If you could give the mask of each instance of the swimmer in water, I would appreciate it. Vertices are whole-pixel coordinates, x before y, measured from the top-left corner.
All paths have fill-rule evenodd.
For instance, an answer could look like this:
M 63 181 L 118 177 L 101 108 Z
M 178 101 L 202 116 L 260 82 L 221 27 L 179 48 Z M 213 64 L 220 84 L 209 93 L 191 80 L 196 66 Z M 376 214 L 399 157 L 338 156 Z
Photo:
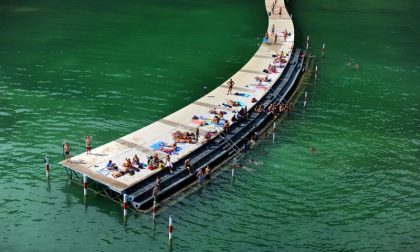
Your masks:
M 309 150 L 311 154 L 314 154 L 316 152 L 316 148 L 315 147 L 311 147 Z

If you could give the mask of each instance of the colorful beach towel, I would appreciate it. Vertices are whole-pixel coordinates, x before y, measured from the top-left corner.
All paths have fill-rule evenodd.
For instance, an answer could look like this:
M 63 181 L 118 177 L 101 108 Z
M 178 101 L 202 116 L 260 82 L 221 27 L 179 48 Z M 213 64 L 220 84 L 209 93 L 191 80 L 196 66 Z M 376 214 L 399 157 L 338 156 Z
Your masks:
M 249 94 L 236 92 L 235 94 L 234 92 L 234 95 L 244 97 L 248 97 L 251 95 Z
M 108 176 L 109 175 L 111 171 L 106 167 L 104 168 L 103 168 L 97 171 L 99 173 L 105 176 Z

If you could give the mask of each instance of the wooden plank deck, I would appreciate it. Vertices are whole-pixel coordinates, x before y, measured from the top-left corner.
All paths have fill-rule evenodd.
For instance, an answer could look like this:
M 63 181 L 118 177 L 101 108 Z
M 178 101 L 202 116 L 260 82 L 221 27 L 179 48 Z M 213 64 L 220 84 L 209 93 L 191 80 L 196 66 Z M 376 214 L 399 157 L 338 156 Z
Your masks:
M 121 192 L 158 171 L 143 169 L 131 176 L 127 175 L 114 179 L 104 166 L 110 159 L 120 167 L 126 158 L 132 158 L 136 153 L 142 162 L 147 164 L 147 157 L 156 153 L 163 159 L 167 154 L 151 147 L 159 142 L 173 143 L 172 133 L 177 130 L 184 131 L 193 131 L 198 126 L 192 120 L 193 115 L 203 118 L 211 118 L 215 115 L 209 114 L 209 110 L 213 108 L 227 112 L 224 118 L 229 119 L 233 116 L 235 109 L 239 111 L 240 107 L 230 108 L 224 106 L 228 99 L 238 101 L 249 109 L 253 107 L 252 98 L 259 99 L 265 95 L 267 89 L 257 88 L 251 84 L 256 84 L 255 76 L 267 76 L 262 70 L 274 61 L 272 55 L 282 51 L 290 55 L 294 45 L 294 28 L 293 23 L 284 5 L 284 1 L 278 0 L 275 14 L 268 15 L 269 23 L 267 31 L 270 36 L 271 45 L 262 44 L 251 59 L 237 72 L 231 77 L 235 83 L 233 92 L 243 93 L 245 96 L 227 95 L 227 82 L 230 78 L 201 98 L 160 120 L 120 138 L 93 149 L 91 155 L 83 153 L 71 158 L 71 162 L 61 161 L 61 165 L 82 174 L 86 174 L 90 178 L 115 190 Z M 181 149 L 177 155 L 171 155 L 171 161 L 174 162 L 187 155 L 202 144 L 177 144 Z M 268 75 L 272 81 L 266 85 L 268 89 L 277 81 L 284 69 L 280 69 L 278 73 Z M 218 131 L 222 127 L 208 126 L 199 127 L 201 133 L 208 131 Z M 276 27 L 275 31 L 278 35 L 278 44 L 273 45 L 274 35 L 270 35 L 273 23 Z M 271 11 L 272 0 L 265 0 L 267 13 Z M 286 28 L 291 35 L 283 42 L 283 32 Z M 282 9 L 282 15 L 277 15 L 280 5 Z M 202 135 L 199 140 L 202 141 Z

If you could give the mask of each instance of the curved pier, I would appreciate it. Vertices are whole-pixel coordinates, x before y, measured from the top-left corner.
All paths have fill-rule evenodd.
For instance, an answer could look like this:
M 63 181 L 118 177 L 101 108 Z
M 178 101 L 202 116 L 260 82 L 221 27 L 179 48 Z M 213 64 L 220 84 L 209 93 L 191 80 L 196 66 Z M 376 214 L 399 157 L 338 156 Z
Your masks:
M 240 70 L 218 87 L 196 101 L 158 121 L 127 135 L 92 150 L 92 156 L 84 153 L 71 158 L 71 162 L 63 161 L 59 163 L 67 169 L 69 177 L 79 179 L 81 175 L 87 175 L 91 181 L 95 183 L 98 190 L 102 191 L 109 197 L 117 200 L 122 198 L 122 194 L 128 194 L 130 203 L 136 208 L 146 209 L 150 207 L 152 200 L 151 193 L 156 177 L 162 177 L 162 189 L 159 193 L 159 198 L 164 198 L 173 193 L 192 181 L 196 176 L 183 169 L 183 163 L 187 158 L 191 159 L 194 169 L 201 168 L 206 165 L 216 165 L 236 154 L 249 136 L 273 118 L 267 113 L 255 113 L 254 107 L 259 104 L 267 105 L 276 102 L 283 102 L 299 76 L 303 65 L 298 51 L 293 51 L 294 43 L 294 30 L 293 23 L 284 5 L 284 0 L 277 1 L 273 11 L 273 0 L 266 0 L 265 4 L 269 22 L 267 32 L 269 36 L 268 43 L 263 43 L 252 57 Z M 121 167 L 126 158 L 131 158 L 135 155 L 139 156 L 141 162 L 147 164 L 147 158 L 155 154 L 164 160 L 169 151 L 166 147 L 174 142 L 173 133 L 177 131 L 186 132 L 195 132 L 199 127 L 200 135 L 198 143 L 178 143 L 176 149 L 172 151 L 170 157 L 175 169 L 174 174 L 158 169 L 150 170 L 146 168 L 134 173 L 115 178 L 106 167 L 108 160 L 112 160 L 117 166 Z M 249 112 L 249 119 L 245 124 L 234 123 L 229 128 L 229 134 L 223 133 L 222 126 L 211 122 L 214 115 L 209 112 L 214 109 L 225 112 L 224 118 L 229 119 L 241 109 L 246 107 Z M 277 66 L 275 72 L 265 74 L 264 69 L 273 64 L 273 55 L 284 52 L 286 62 Z M 234 80 L 232 94 L 227 95 L 229 79 Z M 203 143 L 204 134 L 211 132 L 212 141 Z M 254 78 L 267 76 L 270 81 L 260 83 Z M 235 105 L 229 104 L 230 99 Z M 273 42 L 277 36 L 277 43 Z M 271 32 L 274 24 L 274 33 Z

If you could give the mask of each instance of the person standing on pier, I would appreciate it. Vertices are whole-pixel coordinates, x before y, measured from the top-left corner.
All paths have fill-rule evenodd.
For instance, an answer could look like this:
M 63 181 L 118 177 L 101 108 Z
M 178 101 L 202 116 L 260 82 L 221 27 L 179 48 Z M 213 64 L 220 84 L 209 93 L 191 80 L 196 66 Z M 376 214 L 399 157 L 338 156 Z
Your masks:
M 272 26 L 271 35 L 274 35 L 275 31 L 275 25 L 273 24 Z
M 232 90 L 234 85 L 234 82 L 231 78 L 227 83 L 228 87 L 228 90 L 227 95 L 232 94 Z
M 86 152 L 87 154 L 91 154 L 91 136 L 87 135 L 89 136 L 85 136 L 86 148 Z
M 278 35 L 276 32 L 274 35 L 274 44 L 276 44 L 277 43 Z
M 70 162 L 70 145 L 66 142 L 63 146 L 64 151 L 65 153 L 66 161 L 69 162 Z
M 196 128 L 195 136 L 195 140 L 196 144 L 198 144 L 199 136 L 199 127 Z

